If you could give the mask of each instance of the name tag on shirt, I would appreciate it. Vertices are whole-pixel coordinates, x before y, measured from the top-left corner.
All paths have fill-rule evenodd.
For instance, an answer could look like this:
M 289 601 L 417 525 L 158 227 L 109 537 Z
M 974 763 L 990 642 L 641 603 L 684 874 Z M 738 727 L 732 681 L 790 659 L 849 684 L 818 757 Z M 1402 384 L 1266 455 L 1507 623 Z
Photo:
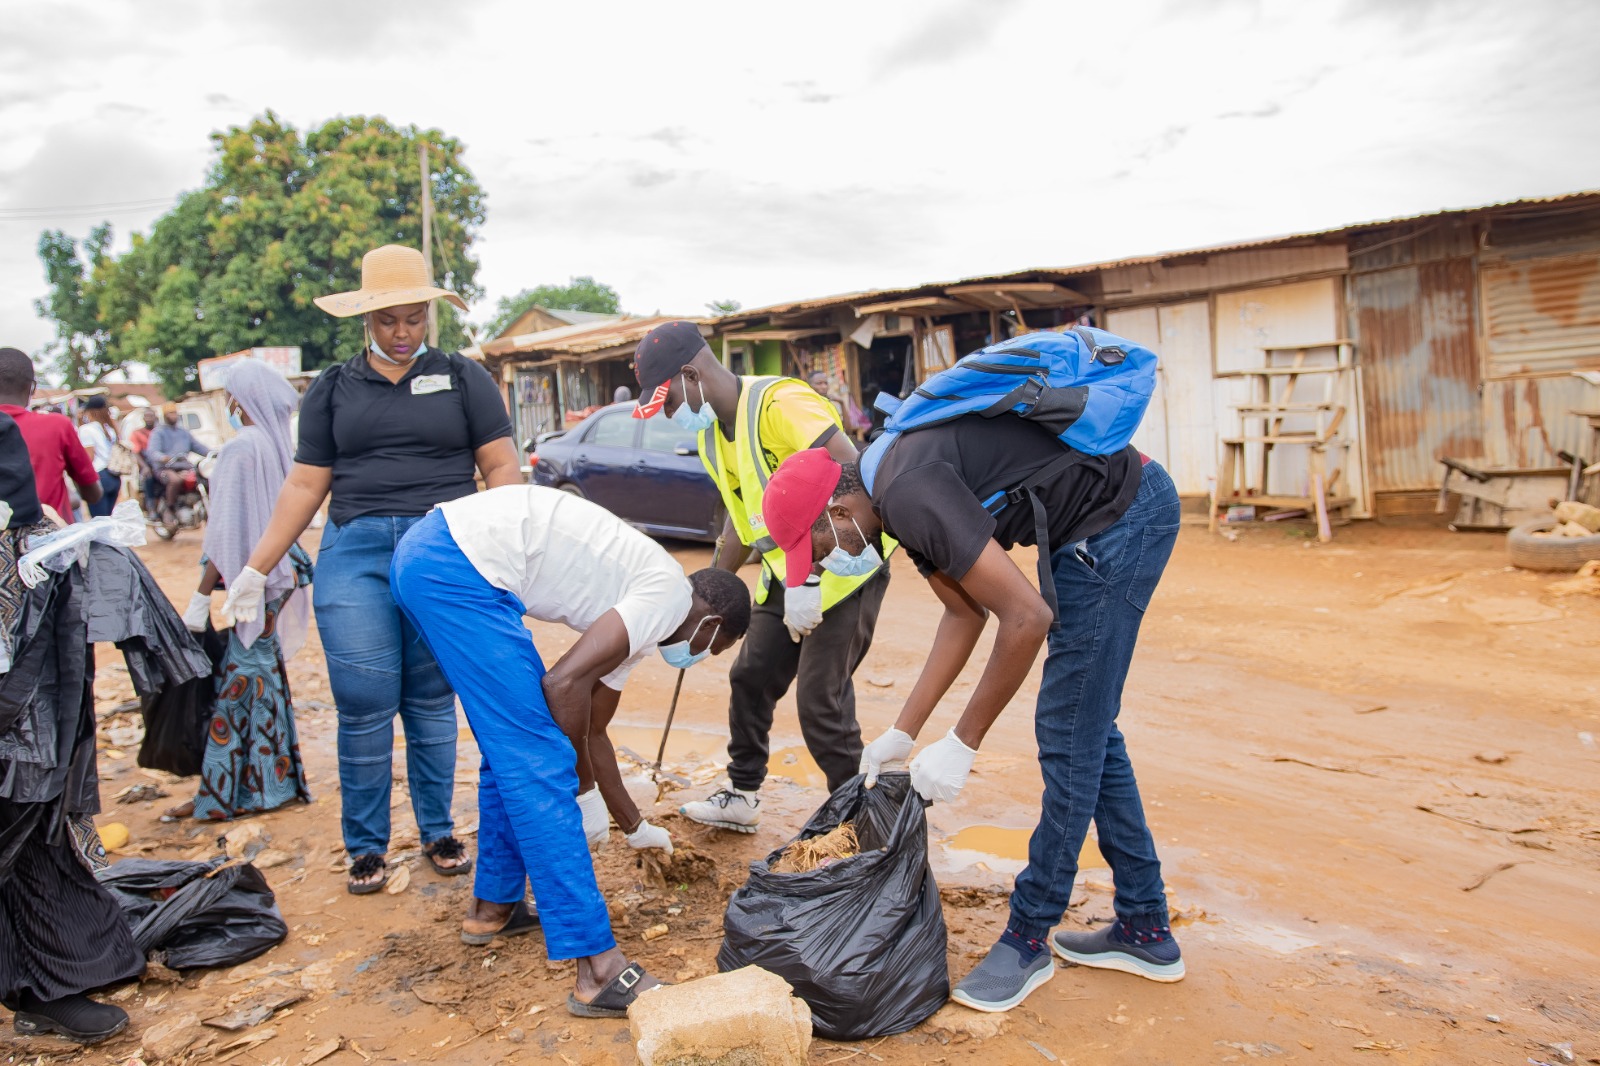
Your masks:
M 450 375 L 446 374 L 420 375 L 411 382 L 411 391 L 413 395 L 424 395 L 451 390 L 452 386 Z

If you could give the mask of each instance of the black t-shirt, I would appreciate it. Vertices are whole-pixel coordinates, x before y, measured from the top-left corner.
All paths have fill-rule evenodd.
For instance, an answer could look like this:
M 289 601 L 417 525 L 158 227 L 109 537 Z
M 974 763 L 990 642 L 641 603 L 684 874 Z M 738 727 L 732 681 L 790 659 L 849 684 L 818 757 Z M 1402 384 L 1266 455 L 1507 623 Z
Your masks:
M 371 368 L 365 354 L 325 369 L 307 392 L 301 408 L 296 462 L 333 469 L 329 518 L 338 525 L 365 515 L 409 516 L 422 515 L 436 505 L 474 492 L 474 449 L 511 434 L 511 426 L 501 394 L 490 374 L 481 366 L 455 353 L 448 354 L 429 348 L 395 384 Z
M 967 573 L 991 538 L 1006 548 L 1036 543 L 1033 509 L 1027 499 L 1009 504 L 992 516 L 982 504 L 998 492 L 1011 489 L 1067 452 L 1059 440 L 1038 424 L 1007 415 L 989 419 L 974 415 L 899 436 L 883 459 L 874 478 L 873 505 L 887 533 L 899 541 L 924 577 L 938 570 L 958 581 Z M 1055 549 L 1106 530 L 1127 510 L 1138 491 L 1142 469 L 1139 452 L 1132 447 L 1107 456 L 1088 456 L 1035 489 L 1047 512 L 1051 546 Z

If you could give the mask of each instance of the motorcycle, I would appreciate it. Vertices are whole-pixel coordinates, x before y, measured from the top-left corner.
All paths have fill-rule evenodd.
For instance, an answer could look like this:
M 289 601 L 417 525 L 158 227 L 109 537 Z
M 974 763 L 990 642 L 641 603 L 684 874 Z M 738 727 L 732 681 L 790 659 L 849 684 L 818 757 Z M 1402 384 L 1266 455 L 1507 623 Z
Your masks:
M 183 476 L 182 489 L 172 512 L 167 514 L 164 499 L 156 499 L 153 513 L 147 510 L 147 520 L 153 527 L 157 537 L 163 540 L 170 540 L 181 530 L 202 528 L 207 521 L 209 509 L 209 481 L 219 454 L 213 451 L 192 466 L 182 459 L 169 460 L 166 469 L 179 471 Z

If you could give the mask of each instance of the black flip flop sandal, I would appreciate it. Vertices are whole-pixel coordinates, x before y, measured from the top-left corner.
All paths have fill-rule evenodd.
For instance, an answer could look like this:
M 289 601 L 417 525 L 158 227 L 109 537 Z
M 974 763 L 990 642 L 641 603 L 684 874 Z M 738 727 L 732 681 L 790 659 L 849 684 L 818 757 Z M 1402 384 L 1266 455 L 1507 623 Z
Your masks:
M 388 874 L 385 858 L 380 855 L 366 855 L 355 858 L 350 868 L 347 887 L 350 894 L 357 895 L 373 894 L 384 888 L 387 882 Z M 380 880 L 368 883 L 362 883 L 367 878 L 380 871 L 384 874 Z
M 460 936 L 462 943 L 471 946 L 485 946 L 498 937 L 512 937 L 532 932 L 540 927 L 540 920 L 536 911 L 523 900 L 517 902 L 505 924 L 499 929 L 493 932 L 478 934 L 461 931 Z
M 577 1017 L 606 1019 L 627 1017 L 628 1008 L 636 999 L 639 993 L 634 990 L 647 975 L 642 967 L 635 963 L 629 965 L 620 973 L 588 1003 L 578 1000 L 574 994 L 569 994 L 567 1005 L 568 1012 Z
M 465 845 L 451 835 L 425 845 L 422 849 L 422 853 L 436 872 L 442 876 L 456 876 L 469 873 L 473 866 L 473 859 L 467 855 Z M 452 860 L 465 859 L 456 865 L 450 866 L 441 865 L 440 859 Z

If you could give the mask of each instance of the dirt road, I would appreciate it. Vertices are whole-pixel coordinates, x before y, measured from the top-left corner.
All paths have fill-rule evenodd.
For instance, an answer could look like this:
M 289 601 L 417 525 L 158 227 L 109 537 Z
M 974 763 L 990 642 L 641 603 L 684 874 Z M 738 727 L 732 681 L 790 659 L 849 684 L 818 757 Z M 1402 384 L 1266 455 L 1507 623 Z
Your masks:
M 1066 966 L 1023 1007 L 1002 1019 L 947 1007 L 954 1022 L 863 1045 L 816 1044 L 813 1062 L 1320 1062 L 1490 1063 L 1561 1062 L 1564 1041 L 1578 1061 L 1600 1062 L 1600 747 L 1600 598 L 1547 596 L 1549 578 L 1505 569 L 1499 538 L 1362 525 L 1321 546 L 1294 529 L 1249 529 L 1234 543 L 1188 527 L 1151 609 L 1121 714 L 1164 863 L 1190 976 L 1174 987 Z M 148 981 L 113 996 L 133 1013 L 132 1035 L 80 1056 L 51 1041 L 14 1042 L 18 1060 L 126 1062 L 154 1027 L 191 1015 L 207 1019 L 266 994 L 305 991 L 308 998 L 244 1034 L 198 1027 L 197 1060 L 296 1064 L 339 1046 L 322 1061 L 632 1063 L 625 1023 L 575 1021 L 563 1012 L 571 965 L 546 963 L 538 936 L 467 950 L 455 938 L 469 886 L 418 864 L 415 825 L 397 789 L 395 852 L 412 870 L 404 894 L 354 898 L 343 891 L 333 709 L 315 639 L 290 668 L 315 803 L 259 818 L 288 861 L 267 871 L 293 933 L 283 946 L 236 971 L 193 973 L 176 985 Z M 823 796 L 800 743 L 791 701 L 780 707 L 767 818 L 754 838 L 714 834 L 666 814 L 666 824 L 697 852 L 660 878 L 646 876 L 616 834 L 598 866 L 624 948 L 669 981 L 712 972 L 723 903 L 748 862 L 781 844 Z M 964 975 L 1004 926 L 1004 891 L 1037 817 L 1040 786 L 1031 740 L 1031 685 L 992 732 L 961 801 L 931 811 L 936 866 L 950 919 L 952 977 Z M 933 596 L 900 559 L 872 653 L 857 677 L 861 716 L 868 736 L 890 723 L 918 671 L 938 615 Z M 120 820 L 132 830 L 128 853 L 168 857 L 213 853 L 217 826 L 158 823 L 160 809 L 185 797 L 185 782 L 164 781 L 173 799 L 119 806 L 112 797 L 153 777 L 133 765 L 138 715 L 109 717 L 103 727 L 103 824 Z M 670 762 L 697 784 L 666 799 L 662 812 L 702 792 L 721 759 L 727 661 L 712 660 L 689 674 Z M 641 666 L 623 699 L 618 742 L 651 757 L 673 678 L 663 663 Z M 197 534 L 143 552 L 177 603 L 193 589 Z M 1084 925 L 1110 916 L 1109 877 L 1091 843 L 1069 923 Z M 475 749 L 463 724 L 457 795 L 458 825 L 473 829 Z M 132 694 L 125 671 L 103 666 L 96 691 L 103 714 Z M 540 625 L 535 638 L 550 661 L 572 642 L 570 634 Z M 977 675 L 970 666 L 935 720 L 949 722 Z M 685 566 L 704 565 L 708 551 L 681 549 Z M 640 932 L 661 922 L 669 935 L 645 943 Z

